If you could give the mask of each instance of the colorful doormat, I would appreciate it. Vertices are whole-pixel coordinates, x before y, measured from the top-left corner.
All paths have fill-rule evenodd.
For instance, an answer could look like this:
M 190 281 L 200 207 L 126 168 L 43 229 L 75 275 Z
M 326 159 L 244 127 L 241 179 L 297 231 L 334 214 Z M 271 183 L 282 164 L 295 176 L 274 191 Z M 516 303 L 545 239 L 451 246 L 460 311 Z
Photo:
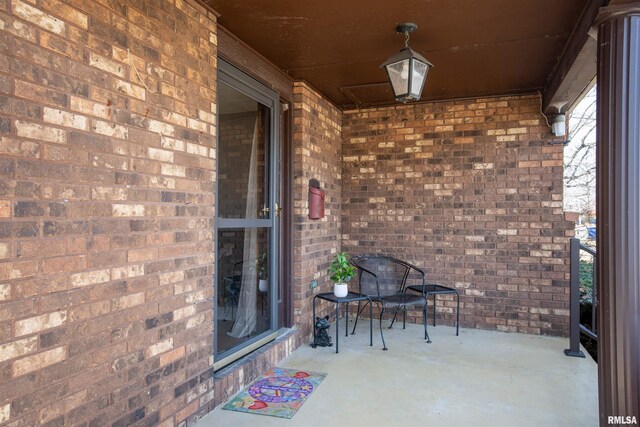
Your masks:
M 327 374 L 280 368 L 273 368 L 264 374 L 224 405 L 223 409 L 278 417 L 291 419 L 308 397 L 318 386 Z

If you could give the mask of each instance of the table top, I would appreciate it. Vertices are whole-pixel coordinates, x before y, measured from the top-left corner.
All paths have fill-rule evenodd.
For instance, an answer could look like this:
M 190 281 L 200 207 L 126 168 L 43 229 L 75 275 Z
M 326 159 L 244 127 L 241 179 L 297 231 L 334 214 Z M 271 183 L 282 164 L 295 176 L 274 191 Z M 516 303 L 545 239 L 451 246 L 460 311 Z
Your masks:
M 346 297 L 340 298 L 335 296 L 333 292 L 320 293 L 314 296 L 314 298 L 318 298 L 329 301 L 334 302 L 347 302 L 358 301 L 369 300 L 369 297 L 363 294 L 358 293 L 349 291 Z

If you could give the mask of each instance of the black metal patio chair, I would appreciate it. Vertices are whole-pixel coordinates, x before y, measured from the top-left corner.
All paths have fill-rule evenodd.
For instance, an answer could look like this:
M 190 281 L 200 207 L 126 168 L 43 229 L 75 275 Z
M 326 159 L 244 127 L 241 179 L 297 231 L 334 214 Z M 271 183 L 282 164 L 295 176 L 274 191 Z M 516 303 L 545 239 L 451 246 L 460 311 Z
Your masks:
M 222 289 L 223 293 L 223 302 L 225 309 L 225 315 L 231 309 L 231 320 L 235 320 L 235 309 L 238 305 L 243 273 L 243 267 L 244 261 L 237 261 L 232 267 L 232 274 L 223 278 L 224 285 Z
M 383 350 L 387 350 L 383 332 L 382 321 L 385 310 L 389 309 L 395 310 L 394 318 L 401 309 L 403 313 L 403 329 L 406 329 L 406 317 L 407 307 L 422 306 L 425 337 L 427 343 L 431 343 L 427 331 L 427 300 L 425 295 L 404 292 L 409 285 L 425 285 L 424 272 L 413 265 L 401 260 L 392 257 L 381 255 L 364 255 L 351 258 L 350 262 L 358 269 L 359 287 L 359 292 L 370 297 L 372 303 L 380 304 L 380 314 L 379 318 L 381 338 L 383 343 Z M 352 334 L 355 332 L 359 315 L 369 302 L 367 302 L 361 307 L 358 303 L 358 310 Z

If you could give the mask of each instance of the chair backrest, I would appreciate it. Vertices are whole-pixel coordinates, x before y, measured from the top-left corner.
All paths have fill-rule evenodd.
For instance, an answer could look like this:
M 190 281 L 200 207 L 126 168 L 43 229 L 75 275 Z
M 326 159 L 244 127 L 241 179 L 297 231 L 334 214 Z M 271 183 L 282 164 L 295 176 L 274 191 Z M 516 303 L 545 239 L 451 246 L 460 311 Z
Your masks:
M 235 263 L 234 264 L 232 268 L 232 274 L 235 278 L 236 276 L 240 277 L 242 276 L 244 261 L 239 261 Z
M 359 288 L 359 292 L 371 296 L 383 297 L 403 292 L 407 286 L 424 284 L 424 272 L 416 267 L 406 262 L 393 257 L 382 255 L 374 254 L 353 257 L 350 261 L 358 270 Z

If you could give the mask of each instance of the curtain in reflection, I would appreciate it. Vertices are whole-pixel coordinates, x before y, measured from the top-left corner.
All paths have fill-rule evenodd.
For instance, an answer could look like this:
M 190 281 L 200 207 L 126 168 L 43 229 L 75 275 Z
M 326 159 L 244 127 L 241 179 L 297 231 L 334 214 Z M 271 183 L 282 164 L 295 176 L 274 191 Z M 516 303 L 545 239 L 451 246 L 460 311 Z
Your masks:
M 254 227 L 245 228 L 244 239 L 242 277 L 236 319 L 228 335 L 237 338 L 245 337 L 251 334 L 256 327 L 257 319 L 257 288 L 258 280 L 257 273 L 258 229 Z M 258 193 L 262 185 L 258 181 L 258 145 L 262 140 L 262 113 L 258 111 L 254 128 L 251 150 L 248 182 L 247 187 L 247 198 L 245 219 L 256 219 L 258 211 Z

